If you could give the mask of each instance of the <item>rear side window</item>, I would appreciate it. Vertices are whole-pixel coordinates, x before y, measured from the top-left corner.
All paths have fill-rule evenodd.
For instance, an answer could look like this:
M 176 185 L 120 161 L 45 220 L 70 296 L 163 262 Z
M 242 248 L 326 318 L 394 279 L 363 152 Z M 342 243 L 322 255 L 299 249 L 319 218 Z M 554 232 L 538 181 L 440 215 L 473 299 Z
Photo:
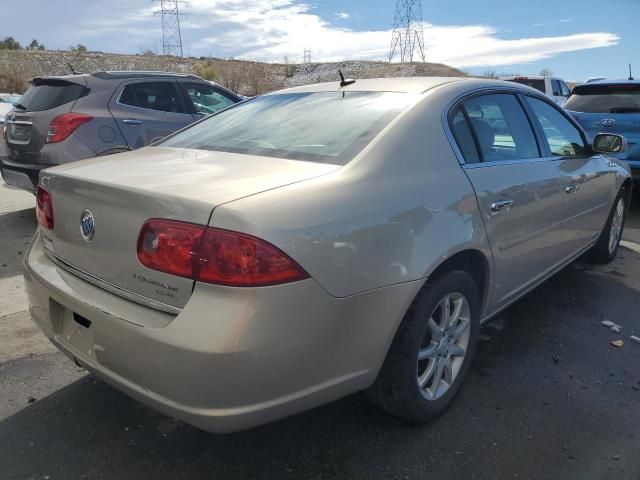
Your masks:
M 87 93 L 88 89 L 84 86 L 72 83 L 61 81 L 51 81 L 53 82 L 38 83 L 31 86 L 21 98 L 17 106 L 18 109 L 33 112 L 48 110 L 76 100 L 81 96 Z
M 482 161 L 487 162 L 537 158 L 540 154 L 535 137 L 525 113 L 516 97 L 510 94 L 490 94 L 471 98 L 463 102 L 462 107 L 467 115 L 474 140 Z M 454 117 L 452 128 L 459 132 L 463 131 L 461 127 L 456 127 L 456 117 Z
M 167 82 L 143 82 L 126 85 L 121 94 L 118 102 L 125 105 L 165 112 L 178 113 L 185 113 L 174 81 Z
M 203 114 L 205 115 L 215 113 L 237 102 L 237 100 L 225 94 L 220 90 L 210 85 L 195 83 L 181 83 L 180 85 L 186 93 L 194 108 L 195 113 Z
M 545 83 L 544 79 L 530 79 L 523 77 L 519 77 L 509 81 L 517 83 L 531 87 L 536 89 L 546 94 Z
M 465 163 L 476 163 L 481 160 L 476 147 L 472 132 L 461 108 L 458 108 L 452 119 L 451 128 L 457 144 L 463 156 Z
M 527 97 L 527 100 L 531 106 L 534 113 L 541 125 L 543 129 L 545 137 L 552 155 L 557 156 L 580 156 L 586 154 L 586 148 L 582 136 L 577 128 L 562 114 L 555 108 L 546 102 L 532 97 Z
M 612 113 L 616 114 L 635 113 L 640 113 L 640 85 L 632 85 L 585 85 L 576 87 L 564 106 L 568 110 L 579 112 L 592 113 Z

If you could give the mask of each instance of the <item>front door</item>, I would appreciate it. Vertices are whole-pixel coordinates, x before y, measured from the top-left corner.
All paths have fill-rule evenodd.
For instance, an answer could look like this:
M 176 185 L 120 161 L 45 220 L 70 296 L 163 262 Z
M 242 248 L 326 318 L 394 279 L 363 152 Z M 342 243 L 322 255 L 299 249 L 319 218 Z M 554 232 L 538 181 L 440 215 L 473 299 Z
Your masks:
M 559 165 L 567 180 L 564 186 L 566 208 L 568 218 L 563 227 L 566 236 L 571 239 L 573 252 L 577 252 L 596 240 L 603 228 L 609 213 L 611 198 L 616 187 L 615 168 L 609 167 L 609 161 L 601 155 L 592 153 L 584 136 L 568 115 L 560 109 L 540 99 L 525 95 L 525 100 L 536 123 L 543 141 L 542 147 Z

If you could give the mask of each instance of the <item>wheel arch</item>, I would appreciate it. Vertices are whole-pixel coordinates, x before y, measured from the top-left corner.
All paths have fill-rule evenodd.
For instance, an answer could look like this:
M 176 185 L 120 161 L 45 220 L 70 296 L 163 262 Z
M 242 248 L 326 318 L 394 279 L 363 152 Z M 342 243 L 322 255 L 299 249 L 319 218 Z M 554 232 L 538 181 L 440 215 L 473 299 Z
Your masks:
M 425 285 L 426 286 L 432 281 L 451 271 L 459 270 L 464 271 L 470 274 L 474 280 L 478 288 L 481 300 L 481 310 L 483 313 L 487 304 L 490 281 L 490 271 L 489 260 L 484 253 L 476 249 L 465 249 L 454 254 L 448 257 L 437 266 L 430 274 Z

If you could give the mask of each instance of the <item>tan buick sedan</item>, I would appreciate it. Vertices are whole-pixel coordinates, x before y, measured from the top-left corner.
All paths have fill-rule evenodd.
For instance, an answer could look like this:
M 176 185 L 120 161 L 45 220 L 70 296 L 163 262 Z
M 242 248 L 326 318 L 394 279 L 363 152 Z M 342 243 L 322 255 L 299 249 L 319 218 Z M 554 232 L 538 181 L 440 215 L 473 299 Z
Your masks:
M 600 134 L 590 145 L 583 131 L 560 107 L 534 89 L 504 82 L 454 78 L 404 78 L 321 84 L 279 91 L 238 104 L 141 150 L 44 170 L 37 193 L 38 230 L 25 259 L 25 276 L 33 318 L 49 339 L 71 358 L 123 392 L 167 414 L 214 433 L 236 431 L 285 417 L 363 389 L 385 411 L 411 421 L 425 422 L 442 412 L 457 393 L 472 361 L 480 325 L 582 254 L 598 262 L 609 262 L 616 256 L 632 186 L 627 165 L 605 155 L 625 149 L 624 137 Z

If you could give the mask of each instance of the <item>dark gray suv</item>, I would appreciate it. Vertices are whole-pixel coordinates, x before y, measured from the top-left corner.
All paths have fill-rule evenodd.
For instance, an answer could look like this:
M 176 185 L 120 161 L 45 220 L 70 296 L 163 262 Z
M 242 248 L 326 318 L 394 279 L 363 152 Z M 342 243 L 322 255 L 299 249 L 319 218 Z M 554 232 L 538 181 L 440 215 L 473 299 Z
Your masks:
M 99 73 L 33 78 L 31 86 L 7 116 L 4 141 L 0 146 L 0 166 L 3 179 L 7 185 L 35 192 L 40 170 L 55 165 L 140 148 L 185 126 L 204 116 L 218 111 L 242 100 L 240 96 L 220 86 L 196 76 L 157 72 L 97 72 Z

